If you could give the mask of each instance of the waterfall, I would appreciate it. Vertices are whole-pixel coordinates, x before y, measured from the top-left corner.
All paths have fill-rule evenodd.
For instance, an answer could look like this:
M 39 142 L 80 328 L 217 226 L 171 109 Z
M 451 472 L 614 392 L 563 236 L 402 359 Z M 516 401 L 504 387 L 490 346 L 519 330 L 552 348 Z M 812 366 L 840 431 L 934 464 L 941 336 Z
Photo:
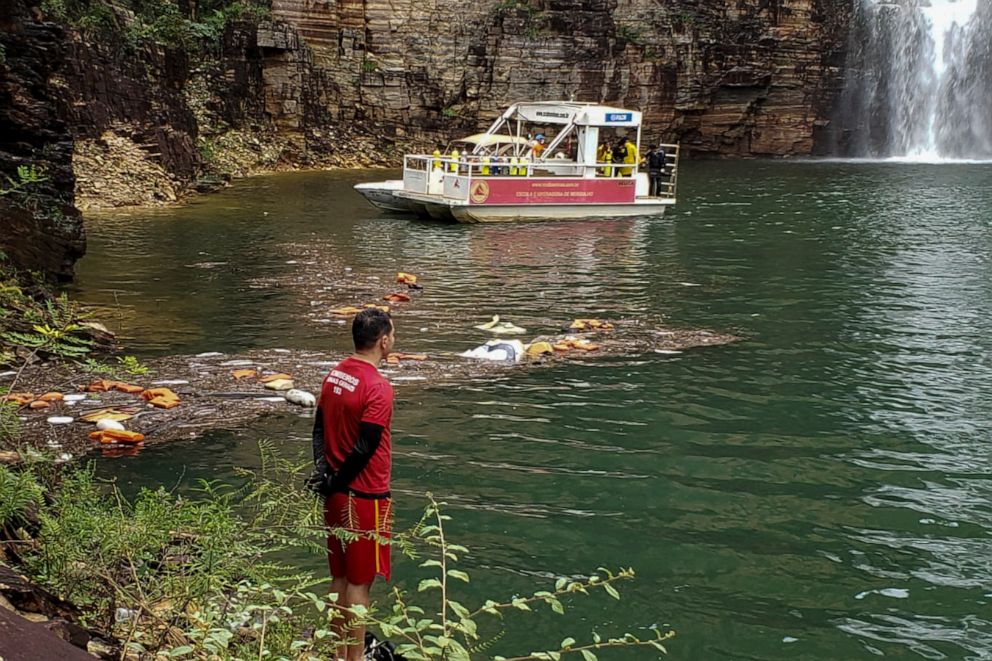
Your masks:
M 846 82 L 839 109 L 840 140 L 837 151 L 849 156 L 933 161 L 951 159 L 992 159 L 992 2 L 988 0 L 858 0 L 849 51 Z

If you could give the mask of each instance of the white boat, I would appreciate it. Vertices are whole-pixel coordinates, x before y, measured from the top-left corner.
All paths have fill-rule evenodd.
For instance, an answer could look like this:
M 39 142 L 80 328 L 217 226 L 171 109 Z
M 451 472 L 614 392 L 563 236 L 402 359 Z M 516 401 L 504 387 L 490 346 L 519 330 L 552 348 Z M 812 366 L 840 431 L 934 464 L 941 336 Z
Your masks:
M 413 154 L 404 156 L 403 179 L 355 185 L 355 189 L 377 208 L 414 213 L 423 217 L 464 222 L 499 222 L 520 220 L 565 219 L 659 215 L 675 203 L 679 146 L 659 145 L 665 151 L 666 167 L 653 195 L 648 174 L 638 163 L 616 163 L 601 160 L 600 143 L 612 144 L 623 134 L 641 151 L 641 112 L 612 107 L 578 102 L 538 102 L 514 104 L 484 133 L 457 141 L 466 147 L 456 158 L 451 154 L 441 155 Z M 546 143 L 528 138 L 528 130 L 556 131 Z

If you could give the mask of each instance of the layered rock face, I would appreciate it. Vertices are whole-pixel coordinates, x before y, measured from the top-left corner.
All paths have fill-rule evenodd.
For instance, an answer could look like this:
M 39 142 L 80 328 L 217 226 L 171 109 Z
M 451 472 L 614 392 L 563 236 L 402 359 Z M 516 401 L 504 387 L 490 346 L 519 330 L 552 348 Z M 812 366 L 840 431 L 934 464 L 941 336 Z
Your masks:
M 728 155 L 784 155 L 812 153 L 817 130 L 824 125 L 840 86 L 842 57 L 851 0 L 677 0 L 661 3 L 645 0 L 440 0 L 273 0 L 273 16 L 294 26 L 313 51 L 315 64 L 326 74 L 339 96 L 330 111 L 335 120 L 367 125 L 386 133 L 426 136 L 480 129 L 512 101 L 568 99 L 609 103 L 644 110 L 648 135 L 680 142 L 694 153 Z
M 16 0 L 7 0 L 0 12 L 0 40 L 3 56 L 0 66 L 0 191 L 0 249 L 16 267 L 45 272 L 63 280 L 71 277 L 74 263 L 85 252 L 85 237 L 81 216 L 73 205 L 74 177 L 72 167 L 73 139 L 58 113 L 59 91 L 50 85 L 50 81 L 65 61 L 64 33 L 56 25 L 35 22 L 26 3 Z M 27 180 L 18 173 L 18 167 L 34 175 Z

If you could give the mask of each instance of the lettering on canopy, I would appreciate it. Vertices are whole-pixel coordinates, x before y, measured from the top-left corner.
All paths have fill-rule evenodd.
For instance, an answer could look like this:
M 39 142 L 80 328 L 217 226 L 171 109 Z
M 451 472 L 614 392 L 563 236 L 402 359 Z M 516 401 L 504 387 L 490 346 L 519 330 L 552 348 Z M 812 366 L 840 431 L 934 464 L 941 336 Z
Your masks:
M 632 178 L 594 179 L 560 179 L 533 178 L 524 180 L 504 179 L 488 179 L 484 181 L 474 181 L 471 186 L 469 200 L 471 205 L 591 204 L 604 204 L 633 203 L 635 198 L 635 182 Z
M 606 113 L 605 121 L 608 123 L 619 123 L 628 122 L 632 121 L 632 113 L 626 112 L 628 113 Z

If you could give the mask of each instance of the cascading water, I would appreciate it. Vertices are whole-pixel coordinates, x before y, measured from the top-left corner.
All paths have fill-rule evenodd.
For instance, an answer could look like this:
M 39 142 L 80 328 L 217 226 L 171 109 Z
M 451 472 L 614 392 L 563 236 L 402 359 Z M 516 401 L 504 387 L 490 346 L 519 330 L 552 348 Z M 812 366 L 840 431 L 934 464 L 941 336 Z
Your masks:
M 841 98 L 839 153 L 848 156 L 928 160 L 992 158 L 992 0 L 859 0 L 849 53 L 846 86 Z

